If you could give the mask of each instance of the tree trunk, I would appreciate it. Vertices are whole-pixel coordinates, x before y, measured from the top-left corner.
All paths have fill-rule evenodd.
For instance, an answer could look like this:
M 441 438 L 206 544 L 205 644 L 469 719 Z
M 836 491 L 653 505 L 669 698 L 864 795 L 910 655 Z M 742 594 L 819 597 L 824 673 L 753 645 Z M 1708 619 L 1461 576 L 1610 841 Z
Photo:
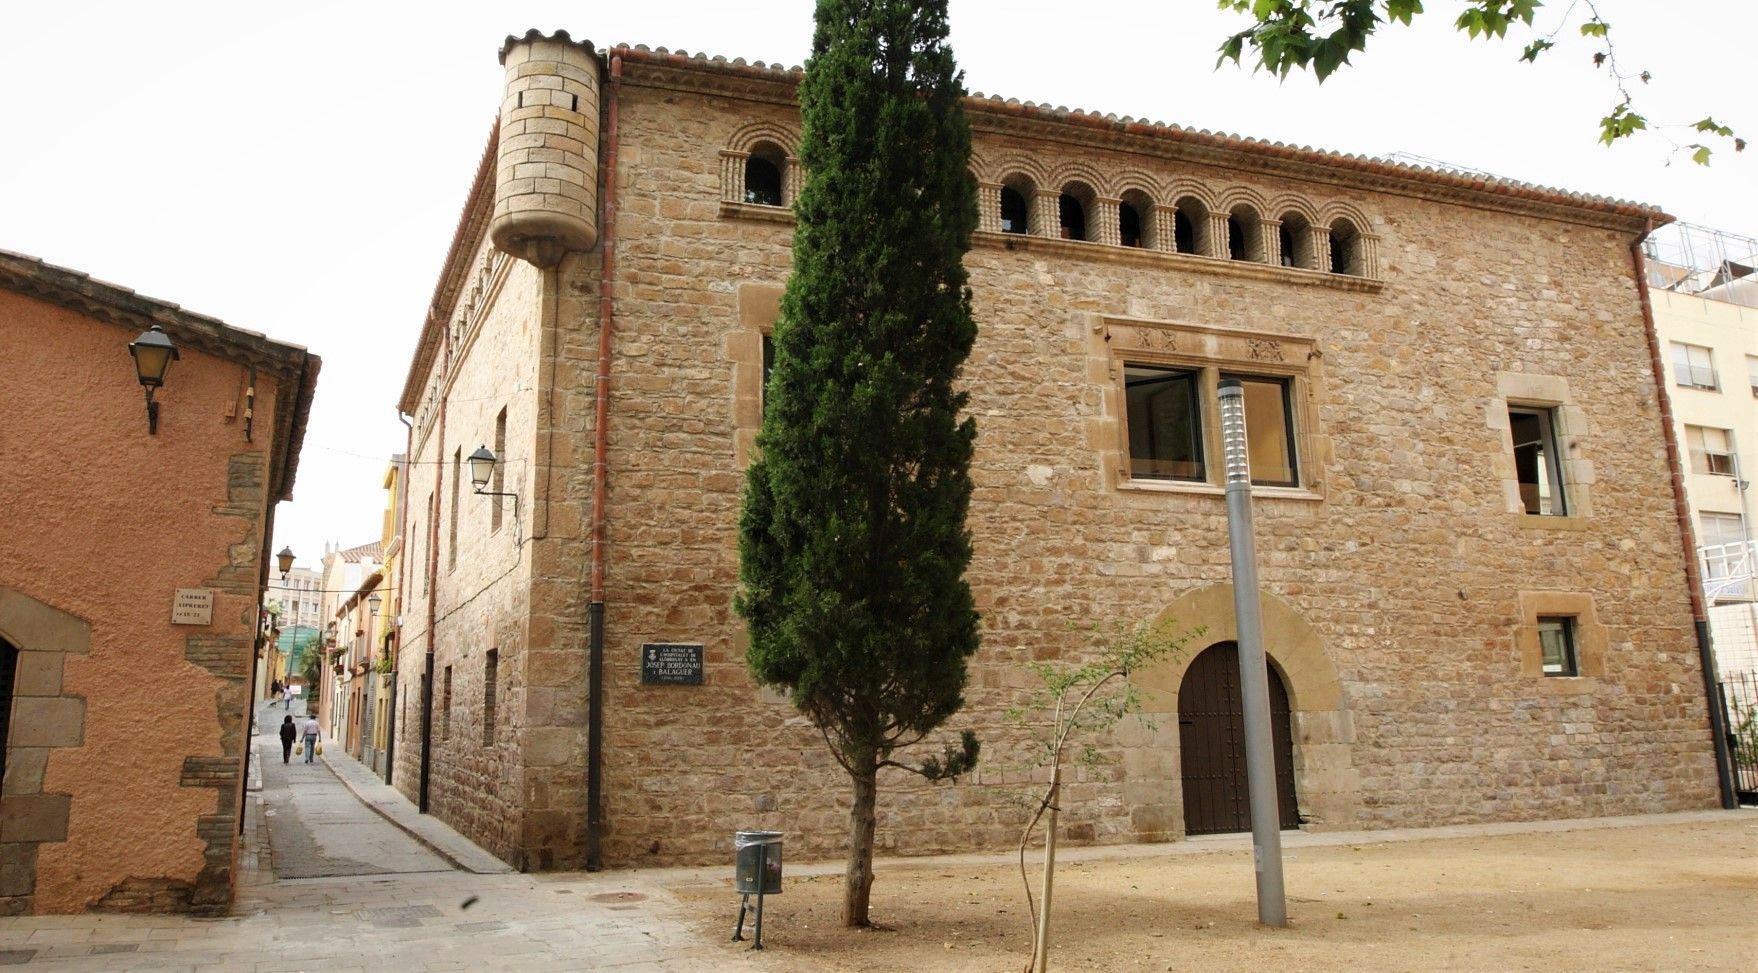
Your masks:
M 873 881 L 873 854 L 876 826 L 876 766 L 867 766 L 851 772 L 854 793 L 850 816 L 850 839 L 842 919 L 846 927 L 869 927 L 869 911 L 870 891 Z

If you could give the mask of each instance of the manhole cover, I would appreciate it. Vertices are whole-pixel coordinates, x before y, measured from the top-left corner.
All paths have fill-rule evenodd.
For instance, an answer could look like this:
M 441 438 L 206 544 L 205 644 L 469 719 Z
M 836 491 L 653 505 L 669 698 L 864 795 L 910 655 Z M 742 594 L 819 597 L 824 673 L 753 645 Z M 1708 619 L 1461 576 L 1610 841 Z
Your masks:
M 642 893 L 625 891 L 621 892 L 606 893 L 590 896 L 591 901 L 603 903 L 631 903 L 645 900 L 647 896 Z

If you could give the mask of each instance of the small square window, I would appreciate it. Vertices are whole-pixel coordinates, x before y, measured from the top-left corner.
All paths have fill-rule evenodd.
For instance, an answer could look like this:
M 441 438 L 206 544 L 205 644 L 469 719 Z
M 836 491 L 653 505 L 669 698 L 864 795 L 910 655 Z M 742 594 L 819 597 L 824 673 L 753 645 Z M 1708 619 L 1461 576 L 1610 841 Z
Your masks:
M 1749 383 L 1751 387 L 1754 397 L 1758 399 L 1758 357 L 1747 356 L 1746 361 L 1748 368 Z
M 1541 656 L 1541 668 L 1545 676 L 1574 677 L 1580 675 L 1575 633 L 1575 618 L 1568 616 L 1540 616 L 1537 621 Z
M 1516 476 L 1525 514 L 1563 517 L 1567 512 L 1560 454 L 1557 443 L 1554 409 L 1508 406 L 1509 424 L 1515 462 Z
M 1200 405 L 1201 372 L 1128 364 L 1124 367 L 1131 477 L 1147 479 L 1205 480 Z

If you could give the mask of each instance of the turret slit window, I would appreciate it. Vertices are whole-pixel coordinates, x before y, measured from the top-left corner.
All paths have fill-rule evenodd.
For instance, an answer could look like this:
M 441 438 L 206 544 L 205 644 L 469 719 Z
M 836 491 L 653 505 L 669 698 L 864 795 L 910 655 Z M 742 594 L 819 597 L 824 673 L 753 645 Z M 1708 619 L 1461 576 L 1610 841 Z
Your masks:
M 498 461 L 493 465 L 491 493 L 505 493 L 504 476 L 507 465 L 506 446 L 507 409 L 503 407 L 499 412 L 495 421 L 494 444 L 493 448 Z M 496 496 L 491 499 L 491 531 L 497 531 L 501 528 L 504 517 L 504 497 Z
M 498 649 L 490 648 L 485 655 L 483 707 L 482 746 L 494 746 L 497 716 Z
M 461 470 L 462 457 L 461 448 L 454 453 L 452 466 L 450 516 L 448 538 L 448 571 L 456 569 L 457 557 Z
M 1531 515 L 1564 516 L 1567 511 L 1554 409 L 1510 405 L 1508 409 L 1510 431 L 1514 454 L 1516 478 L 1524 512 Z

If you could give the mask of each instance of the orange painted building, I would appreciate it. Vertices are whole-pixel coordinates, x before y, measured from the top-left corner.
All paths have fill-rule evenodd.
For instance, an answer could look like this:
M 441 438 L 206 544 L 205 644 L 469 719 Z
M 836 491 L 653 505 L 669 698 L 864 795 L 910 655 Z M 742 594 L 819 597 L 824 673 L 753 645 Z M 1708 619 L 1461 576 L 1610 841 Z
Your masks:
M 288 499 L 320 362 L 304 350 L 28 257 L 0 253 L 0 607 L 0 915 L 94 911 L 173 911 L 223 915 L 231 901 L 246 769 L 253 668 L 274 501 Z M 156 325 L 178 352 L 157 392 L 155 432 L 129 345 Z

